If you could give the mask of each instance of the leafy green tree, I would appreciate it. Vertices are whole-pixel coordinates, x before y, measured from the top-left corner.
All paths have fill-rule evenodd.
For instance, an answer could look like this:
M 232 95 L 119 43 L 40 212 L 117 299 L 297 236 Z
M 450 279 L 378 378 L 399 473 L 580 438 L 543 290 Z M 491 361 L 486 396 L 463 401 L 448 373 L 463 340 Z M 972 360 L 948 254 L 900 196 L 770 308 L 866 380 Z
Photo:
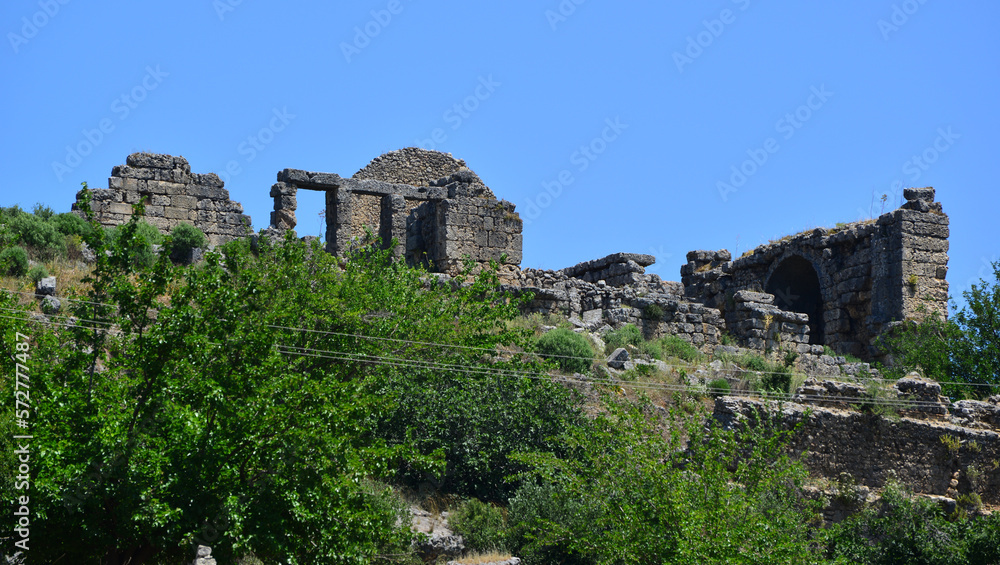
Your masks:
M 472 484 L 500 483 L 510 445 L 540 446 L 554 429 L 538 425 L 529 412 L 571 414 L 567 391 L 539 378 L 512 378 L 505 372 L 524 368 L 499 346 L 526 342 L 526 336 L 506 330 L 502 320 L 517 313 L 517 305 L 501 292 L 495 273 L 486 272 L 461 287 L 430 282 L 425 273 L 391 261 L 389 252 L 367 249 L 342 261 L 293 238 L 277 243 L 235 241 L 208 255 L 200 269 L 175 269 L 164 250 L 151 265 L 136 259 L 148 251 L 138 205 L 132 221 L 109 234 L 96 228 L 86 237 L 97 258 L 85 301 L 71 302 L 76 325 L 32 326 L 32 396 L 38 406 L 33 431 L 39 458 L 34 468 L 32 557 L 42 562 L 144 563 L 188 560 L 191 543 L 206 543 L 226 563 L 247 551 L 266 561 L 293 563 L 363 563 L 408 553 L 410 535 L 405 514 L 380 482 L 409 474 L 439 480 L 448 468 L 465 464 Z M 396 418 L 413 390 L 436 382 L 462 405 L 424 420 Z M 440 434 L 438 429 L 461 430 L 463 435 Z M 490 416 L 512 406 L 507 418 Z
M 556 560 L 567 559 L 575 563 L 819 563 L 819 556 L 811 546 L 809 524 L 816 512 L 812 505 L 802 501 L 799 490 L 806 475 L 804 467 L 783 453 L 785 434 L 764 426 L 743 430 L 739 436 L 711 425 L 707 429 L 702 415 L 686 420 L 672 412 L 665 422 L 656 423 L 651 407 L 607 398 L 603 404 L 603 413 L 585 425 L 572 428 L 563 436 L 570 457 L 539 453 L 518 456 L 534 466 L 536 476 L 555 500 L 534 507 L 563 508 L 576 503 L 585 506 L 568 516 L 566 512 L 538 513 L 528 518 L 511 512 L 510 519 L 526 546 L 511 549 Z
M 919 369 L 925 376 L 939 381 L 965 383 L 976 385 L 987 384 L 993 387 L 967 386 L 960 384 L 948 384 L 941 387 L 949 396 L 980 397 L 1000 392 L 1000 262 L 993 264 L 995 281 L 991 283 L 984 281 L 963 292 L 967 305 L 947 321 L 936 315 L 928 315 L 919 323 L 905 322 L 880 340 L 880 344 L 891 360 L 883 370 L 890 378 L 899 378 L 914 369 Z
M 931 565 L 956 565 L 968 563 L 960 524 L 946 519 L 939 506 L 928 500 L 923 500 L 910 496 L 897 483 L 889 483 L 882 493 L 882 509 L 871 505 L 833 528 L 829 543 L 830 556 L 843 562 L 873 565 L 900 565 L 916 563 Z
M 954 321 L 961 332 L 961 339 L 954 344 L 957 368 L 956 372 L 960 379 L 967 382 L 987 383 L 994 385 L 994 393 L 1000 392 L 1000 261 L 993 264 L 994 283 L 983 281 L 979 284 L 975 284 L 967 291 L 963 292 L 967 305 L 954 316 Z

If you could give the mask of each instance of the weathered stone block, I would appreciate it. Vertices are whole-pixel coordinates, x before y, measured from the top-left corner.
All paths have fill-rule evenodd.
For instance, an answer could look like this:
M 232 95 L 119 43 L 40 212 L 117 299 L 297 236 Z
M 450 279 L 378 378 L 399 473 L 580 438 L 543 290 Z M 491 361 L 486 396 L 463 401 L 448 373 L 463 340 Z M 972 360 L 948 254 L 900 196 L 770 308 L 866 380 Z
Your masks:
M 170 206 L 164 208 L 164 217 L 168 219 L 177 220 L 188 220 L 190 210 L 186 208 L 181 208 Z
M 197 201 L 194 197 L 185 195 L 178 194 L 171 197 L 171 205 L 175 207 L 180 207 L 190 209 L 195 209 L 197 205 Z

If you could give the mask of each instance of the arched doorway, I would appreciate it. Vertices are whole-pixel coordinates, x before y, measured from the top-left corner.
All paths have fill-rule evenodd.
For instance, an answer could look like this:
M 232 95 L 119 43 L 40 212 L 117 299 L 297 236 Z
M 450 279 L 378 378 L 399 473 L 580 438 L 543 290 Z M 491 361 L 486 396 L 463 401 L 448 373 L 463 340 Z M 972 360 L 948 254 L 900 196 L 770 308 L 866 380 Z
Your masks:
M 770 276 L 765 289 L 767 293 L 775 295 L 775 305 L 784 310 L 804 313 L 809 316 L 810 344 L 824 344 L 823 303 L 819 278 L 812 264 L 801 256 L 792 256 L 782 261 Z

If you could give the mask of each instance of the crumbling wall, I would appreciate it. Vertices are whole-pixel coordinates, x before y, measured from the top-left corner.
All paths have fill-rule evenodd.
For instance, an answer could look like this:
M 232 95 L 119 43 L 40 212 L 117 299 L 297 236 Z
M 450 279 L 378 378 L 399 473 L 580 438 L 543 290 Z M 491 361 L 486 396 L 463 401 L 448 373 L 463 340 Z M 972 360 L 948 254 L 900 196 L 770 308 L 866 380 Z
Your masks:
M 190 223 L 201 229 L 207 236 L 209 245 L 214 246 L 250 233 L 251 219 L 245 215 L 241 204 L 231 200 L 222 180 L 215 173 L 203 174 L 192 173 L 186 158 L 159 154 L 135 153 L 128 156 L 125 165 L 115 166 L 109 179 L 109 188 L 93 190 L 91 206 L 97 221 L 108 228 L 128 222 L 132 215 L 132 205 L 142 201 L 145 205 L 145 220 L 165 233 L 180 223 Z M 82 215 L 78 205 L 82 190 L 72 208 Z
M 774 295 L 742 290 L 734 294 L 734 307 L 727 310 L 725 318 L 727 327 L 732 329 L 739 344 L 745 347 L 757 350 L 776 349 L 790 349 L 800 353 L 810 353 L 808 315 L 782 310 L 774 305 Z
M 617 327 L 630 323 L 640 328 L 648 339 L 674 334 L 706 351 L 718 344 L 724 323 L 718 310 L 685 300 L 681 295 L 682 287 L 677 283 L 662 281 L 658 275 L 645 273 L 644 266 L 652 265 L 656 258 L 649 255 L 625 253 L 617 253 L 600 259 L 589 261 L 559 271 L 526 269 L 521 272 L 516 289 L 522 292 L 532 292 L 535 298 L 526 307 L 526 312 L 554 313 L 568 316 L 577 325 L 595 330 L 605 325 Z
M 773 293 L 777 306 L 783 310 L 808 314 L 811 344 L 830 345 L 836 351 L 870 359 L 880 356 L 875 344 L 878 336 L 897 322 L 908 319 L 921 319 L 929 311 L 947 315 L 948 218 L 935 201 L 933 188 L 904 190 L 907 202 L 901 208 L 870 221 L 850 224 L 831 229 L 818 228 L 760 246 L 734 261 L 727 252 L 692 251 L 681 271 L 686 297 L 727 312 L 734 307 L 732 298 L 739 290 Z M 730 333 L 739 338 L 739 328 L 729 327 Z
M 271 217 L 271 229 L 285 230 L 294 228 L 297 189 L 317 190 L 326 192 L 327 250 L 341 256 L 360 244 L 369 233 L 376 236 L 387 249 L 393 240 L 400 242 L 393 252 L 408 263 L 424 265 L 433 271 L 454 274 L 462 270 L 466 259 L 472 260 L 478 270 L 494 261 L 499 264 L 501 279 L 509 282 L 518 275 L 521 258 L 523 224 L 512 203 L 496 200 L 489 188 L 460 161 L 446 154 L 414 148 L 383 154 L 349 179 L 333 174 L 287 169 L 280 172 L 271 193 L 275 200 L 275 209 Z
M 1000 470 L 992 466 L 1000 457 L 1000 395 L 987 402 L 964 401 L 953 404 L 939 395 L 941 386 L 929 381 L 910 378 L 901 380 L 892 390 L 896 393 L 895 401 L 911 401 L 910 409 L 903 408 L 901 417 L 892 418 L 852 408 L 852 402 L 860 407 L 871 406 L 865 387 L 850 383 L 808 381 L 796 394 L 795 401 L 780 404 L 748 398 L 722 397 L 716 400 L 714 418 L 730 428 L 757 423 L 763 414 L 770 414 L 783 427 L 799 426 L 791 437 L 790 450 L 799 455 L 809 453 L 802 460 L 815 477 L 835 478 L 844 473 L 851 475 L 859 485 L 881 489 L 893 477 L 918 493 L 953 497 L 975 491 L 989 504 L 1000 504 Z M 901 405 L 887 404 L 890 408 Z

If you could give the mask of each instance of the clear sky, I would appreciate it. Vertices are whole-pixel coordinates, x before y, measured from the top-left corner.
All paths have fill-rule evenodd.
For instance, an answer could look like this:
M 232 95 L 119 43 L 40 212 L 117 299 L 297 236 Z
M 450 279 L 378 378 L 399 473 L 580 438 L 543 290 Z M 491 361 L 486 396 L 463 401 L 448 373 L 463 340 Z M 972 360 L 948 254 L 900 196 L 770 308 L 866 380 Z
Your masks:
M 3 131 L 0 205 L 44 203 L 67 212 L 82 181 L 105 188 L 111 169 L 137 150 L 184 155 L 196 173 L 218 172 L 258 229 L 266 227 L 272 204 L 268 190 L 283 167 L 351 175 L 382 152 L 415 145 L 447 151 L 467 162 L 501 198 L 514 202 L 525 221 L 523 267 L 560 268 L 617 251 L 653 253 L 659 260 L 650 270 L 675 281 L 688 250 L 726 248 L 737 254 L 785 234 L 869 217 L 899 205 L 903 186 L 934 186 L 952 223 L 949 281 L 956 297 L 999 259 L 997 165 L 1000 143 L 997 87 L 1000 71 L 1000 4 L 983 0 L 844 0 L 837 2 L 730 0 L 687 2 L 556 0 L 494 2 L 387 0 L 332 2 L 233 0 L 110 1 L 6 0 L 0 7 Z M 320 235 L 321 194 L 302 191 L 298 214 L 300 235 Z

